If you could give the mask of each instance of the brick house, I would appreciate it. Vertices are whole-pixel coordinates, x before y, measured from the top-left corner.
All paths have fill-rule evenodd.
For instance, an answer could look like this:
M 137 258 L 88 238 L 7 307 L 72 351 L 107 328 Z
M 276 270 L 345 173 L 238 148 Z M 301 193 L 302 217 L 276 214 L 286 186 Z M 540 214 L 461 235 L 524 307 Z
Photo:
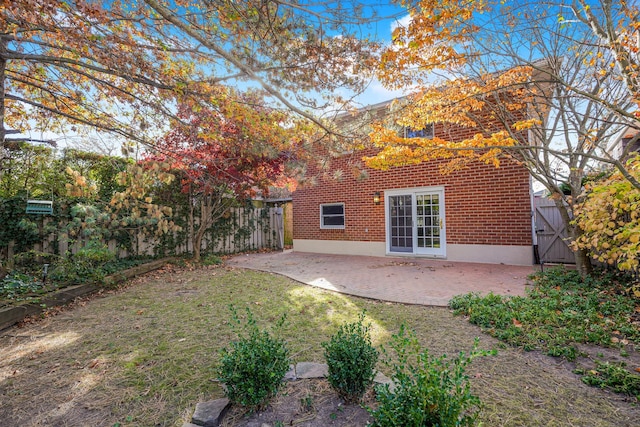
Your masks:
M 446 160 L 431 161 L 416 165 L 397 167 L 384 171 L 366 168 L 367 177 L 363 179 L 348 172 L 354 155 L 346 155 L 331 161 L 331 169 L 345 171 L 338 180 L 331 177 L 332 173 L 319 175 L 316 185 L 299 188 L 293 195 L 293 247 L 295 251 L 352 255 L 429 257 L 454 261 L 524 265 L 533 265 L 532 187 L 530 173 L 514 161 L 502 159 L 499 169 L 476 161 L 471 167 L 443 176 L 438 169 Z M 436 123 L 428 128 L 431 135 L 451 134 L 452 130 Z M 457 129 L 460 139 L 472 135 L 472 130 Z M 372 152 L 357 153 L 359 158 Z
M 627 159 L 635 153 L 640 152 L 640 132 L 636 129 L 631 127 L 627 127 L 621 134 L 621 135 L 618 139 L 614 141 L 613 146 L 613 153 L 615 157 L 619 158 L 623 157 L 623 153 L 627 153 L 624 159 Z

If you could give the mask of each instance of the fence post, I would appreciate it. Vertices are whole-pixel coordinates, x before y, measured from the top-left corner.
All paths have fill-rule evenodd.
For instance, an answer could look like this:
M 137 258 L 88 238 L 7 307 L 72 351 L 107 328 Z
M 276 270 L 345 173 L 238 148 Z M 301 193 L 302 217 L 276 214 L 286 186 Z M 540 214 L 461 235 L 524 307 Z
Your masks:
M 278 249 L 284 250 L 284 227 L 283 212 L 283 208 L 278 205 L 275 209 L 275 224 L 277 232 L 278 242 Z
M 12 240 L 8 242 L 7 251 L 7 259 L 8 267 L 11 268 L 13 267 L 13 263 L 14 251 L 15 242 L 16 241 Z

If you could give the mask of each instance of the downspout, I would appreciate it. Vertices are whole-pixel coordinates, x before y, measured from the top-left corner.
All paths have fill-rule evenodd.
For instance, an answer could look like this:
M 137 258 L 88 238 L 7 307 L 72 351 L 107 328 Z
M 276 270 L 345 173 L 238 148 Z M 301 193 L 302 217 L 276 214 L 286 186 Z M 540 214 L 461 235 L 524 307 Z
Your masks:
M 535 213 L 536 215 L 535 204 L 535 197 L 533 187 L 533 177 L 530 173 L 529 176 L 530 205 L 531 228 L 533 255 L 534 264 L 540 264 L 542 265 L 539 254 Z M 528 130 L 528 140 L 531 141 L 534 137 L 531 130 Z
M 530 174 L 530 192 L 531 222 L 531 226 L 532 242 L 533 252 L 534 264 L 541 264 L 541 261 L 539 255 L 537 234 L 536 230 L 535 205 L 535 197 L 532 182 L 533 178 Z

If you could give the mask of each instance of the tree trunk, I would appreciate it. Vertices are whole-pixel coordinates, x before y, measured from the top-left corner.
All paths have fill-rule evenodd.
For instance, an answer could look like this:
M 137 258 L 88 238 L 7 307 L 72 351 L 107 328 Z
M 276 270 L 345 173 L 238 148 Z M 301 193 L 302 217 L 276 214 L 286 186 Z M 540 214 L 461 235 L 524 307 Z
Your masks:
M 192 248 L 195 248 L 195 245 L 193 241 L 194 235 L 194 199 L 193 194 L 190 186 L 189 191 L 188 202 L 189 206 L 188 229 L 189 229 L 188 236 L 185 250 L 187 254 L 189 251 L 189 237 L 191 240 Z
M 571 170 L 569 177 L 571 189 L 571 195 L 570 206 L 573 213 L 575 206 L 580 203 L 582 196 L 582 182 L 584 175 L 581 169 L 574 169 Z M 583 278 L 592 273 L 593 271 L 593 266 L 589 255 L 587 249 L 580 249 L 574 252 L 577 270 Z M 572 222 L 571 224 L 570 235 L 572 241 L 576 241 L 584 232 L 578 225 Z M 573 220 L 573 214 L 571 215 L 571 220 Z
M 201 258 L 201 248 L 202 240 L 204 235 L 204 231 L 202 226 L 200 226 L 195 234 L 193 238 L 193 260 L 195 263 L 199 263 Z
M 197 230 L 194 230 L 193 220 L 192 223 L 191 234 L 193 237 L 193 250 L 194 262 L 200 262 L 201 254 L 201 247 L 204 236 L 209 228 L 221 217 L 225 210 L 225 204 L 223 196 L 226 193 L 222 187 L 218 192 L 206 195 L 207 194 L 202 194 L 200 201 L 200 219 Z
M 211 226 L 212 209 L 211 202 L 208 196 L 203 196 L 200 205 L 200 219 L 198 227 L 193 236 L 193 248 L 194 262 L 196 263 L 200 262 L 202 242 L 207 229 Z
M 205 233 L 209 225 L 206 219 L 209 210 L 207 205 L 203 199 L 200 205 L 200 221 L 197 229 L 193 235 L 193 259 L 195 263 L 199 263 L 201 258 L 201 253 L 202 241 Z
M 575 250 L 574 254 L 576 261 L 576 267 L 581 276 L 581 277 L 585 277 L 589 275 L 593 272 L 593 266 L 591 261 L 591 257 L 589 255 L 587 250 L 583 249 L 580 249 L 576 251 Z
M 5 121 L 5 95 L 6 87 L 5 83 L 6 63 L 5 54 L 8 42 L 4 39 L 0 38 L 0 172 L 3 168 L 5 159 L 5 140 L 6 136 Z
M 5 133 L 5 82 L 6 62 L 5 55 L 8 43 L 7 40 L 0 38 L 0 149 L 4 149 L 6 131 Z
M 559 211 L 568 235 L 572 242 L 574 241 L 583 234 L 582 230 L 572 223 L 573 213 L 573 200 L 568 201 L 563 198 L 558 198 L 554 200 Z M 583 249 L 579 250 L 573 250 L 575 262 L 576 262 L 576 268 L 582 277 L 585 277 L 593 271 L 591 260 L 586 250 Z

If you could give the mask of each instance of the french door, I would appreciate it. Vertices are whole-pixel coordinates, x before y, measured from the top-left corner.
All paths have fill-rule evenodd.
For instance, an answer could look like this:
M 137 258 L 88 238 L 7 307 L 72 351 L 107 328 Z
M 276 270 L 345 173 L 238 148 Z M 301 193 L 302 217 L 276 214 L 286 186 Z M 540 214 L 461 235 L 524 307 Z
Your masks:
M 444 203 L 444 188 L 422 188 L 420 189 L 385 191 L 385 198 L 387 222 L 387 249 L 389 253 L 409 253 L 419 255 L 426 255 L 442 257 L 446 256 L 446 237 Z

